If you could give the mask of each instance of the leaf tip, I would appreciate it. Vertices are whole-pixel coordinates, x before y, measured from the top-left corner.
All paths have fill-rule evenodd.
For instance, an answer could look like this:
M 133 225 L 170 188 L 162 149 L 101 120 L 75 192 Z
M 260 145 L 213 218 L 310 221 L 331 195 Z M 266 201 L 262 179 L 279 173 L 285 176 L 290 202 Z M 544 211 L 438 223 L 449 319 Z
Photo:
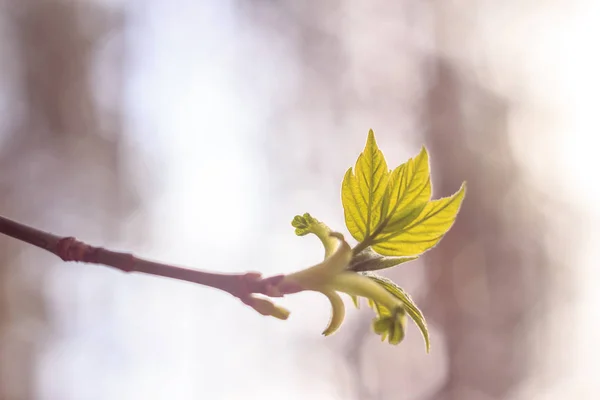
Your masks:
M 342 187 L 351 185 L 350 184 L 350 180 L 352 177 L 353 169 L 351 166 L 346 172 L 343 179 L 342 186 Z
M 371 148 L 377 148 L 377 145 L 373 129 L 370 129 L 368 135 L 366 145 L 365 147 L 366 149 Z
M 460 208 L 465 197 L 466 197 L 467 187 L 467 182 L 465 181 L 463 181 L 459 189 L 455 194 L 454 197 L 458 198 L 460 202 L 459 206 L 459 210 Z

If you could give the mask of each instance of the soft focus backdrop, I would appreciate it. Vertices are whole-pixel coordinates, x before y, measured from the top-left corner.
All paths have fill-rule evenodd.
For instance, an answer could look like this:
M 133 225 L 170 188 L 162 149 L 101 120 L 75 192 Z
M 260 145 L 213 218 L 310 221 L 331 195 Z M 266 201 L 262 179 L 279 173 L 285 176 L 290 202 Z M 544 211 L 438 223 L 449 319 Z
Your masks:
M 396 348 L 382 343 L 369 331 L 371 312 L 351 310 L 339 334 L 326 339 L 320 335 L 329 317 L 328 301 L 317 294 L 298 294 L 282 301 L 293 313 L 287 322 L 262 317 L 227 294 L 185 283 L 143 275 L 126 275 L 104 267 L 62 263 L 49 254 L 6 237 L 0 236 L 0 400 L 322 399 L 397 400 L 591 400 L 600 398 L 599 364 L 600 306 L 598 247 L 600 207 L 597 100 L 600 89 L 600 59 L 595 38 L 600 35 L 600 4 L 592 0 L 425 1 L 421 0 L 346 2 L 338 0 L 134 1 L 0 0 L 0 214 L 58 234 L 73 235 L 92 243 L 167 262 L 220 271 L 258 270 L 266 274 L 289 272 L 318 261 L 323 253 L 316 238 L 295 238 L 290 222 L 295 214 L 310 212 L 336 229 L 344 228 L 339 183 L 362 149 L 371 127 L 391 166 L 399 164 L 426 145 L 431 152 L 434 197 L 448 196 L 466 179 L 470 187 L 457 223 L 438 247 L 417 261 L 387 273 L 415 296 L 427 316 L 433 335 L 432 354 L 426 355 L 419 332 L 411 325 L 406 341 Z

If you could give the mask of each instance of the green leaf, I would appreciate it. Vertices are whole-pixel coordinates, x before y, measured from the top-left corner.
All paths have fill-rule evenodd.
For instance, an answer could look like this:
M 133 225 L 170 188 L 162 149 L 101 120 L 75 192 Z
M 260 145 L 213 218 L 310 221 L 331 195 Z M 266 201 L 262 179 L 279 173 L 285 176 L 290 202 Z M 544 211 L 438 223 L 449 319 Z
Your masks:
M 329 257 L 330 255 L 334 253 L 338 245 L 338 239 L 330 234 L 332 231 L 327 225 L 313 217 L 308 213 L 306 213 L 301 216 L 297 214 L 292 221 L 291 225 L 295 228 L 295 234 L 299 236 L 304 236 L 310 233 L 315 234 L 321 241 L 325 249 L 325 258 Z
M 352 258 L 349 269 L 357 272 L 372 271 L 384 269 L 393 267 L 403 263 L 417 259 L 419 256 L 407 257 L 391 257 L 383 256 L 375 252 L 369 247 L 364 250 Z
M 431 201 L 426 205 L 415 219 L 407 225 L 399 229 L 386 234 L 383 234 L 375 239 L 372 247 L 377 253 L 389 256 L 413 256 L 421 254 L 437 245 L 452 226 L 456 218 L 459 211 L 466 192 L 466 183 L 463 183 L 459 191 L 449 197 Z
M 427 326 L 426 321 L 422 313 L 408 293 L 407 293 L 390 279 L 371 273 L 365 272 L 364 275 L 378 283 L 401 301 L 405 306 L 406 311 L 410 317 L 414 320 L 416 324 L 419 328 L 423 336 L 428 354 L 430 350 L 430 339 Z M 379 305 L 379 310 L 382 308 Z M 381 313 L 377 312 L 380 316 Z M 387 314 L 390 314 L 388 310 Z
M 383 153 L 379 150 L 372 130 L 370 130 L 364 151 L 360 154 L 353 171 L 351 167 L 345 174 L 342 185 L 342 201 L 344 209 L 345 221 L 349 231 L 354 238 L 360 242 L 369 236 L 385 217 L 382 213 L 382 201 L 386 194 L 389 172 Z
M 383 202 L 383 207 L 386 218 L 380 225 L 378 230 L 383 234 L 395 231 L 407 225 L 417 217 L 430 200 L 431 196 L 431 187 L 429 165 L 429 157 L 426 148 L 423 146 L 419 154 L 398 167 L 390 174 L 387 190 Z

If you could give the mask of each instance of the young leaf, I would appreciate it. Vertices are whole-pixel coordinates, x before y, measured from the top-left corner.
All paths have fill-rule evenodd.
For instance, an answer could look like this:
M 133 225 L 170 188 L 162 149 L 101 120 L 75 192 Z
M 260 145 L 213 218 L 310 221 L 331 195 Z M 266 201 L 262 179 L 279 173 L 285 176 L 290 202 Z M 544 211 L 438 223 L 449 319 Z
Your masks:
M 389 329 L 389 325 L 388 321 L 384 318 L 375 318 L 372 325 L 373 331 L 377 334 L 382 335 L 386 334 Z
M 405 309 L 400 309 L 397 313 L 389 317 L 391 321 L 389 332 L 388 342 L 393 345 L 397 345 L 403 340 L 405 336 L 407 319 Z
M 442 238 L 452 226 L 456 218 L 465 195 L 466 189 L 466 185 L 464 182 L 459 191 L 449 197 L 429 202 L 415 219 L 407 225 L 395 231 L 385 234 L 376 237 L 372 246 L 375 251 L 380 254 L 390 256 L 413 256 L 421 254 L 437 245 Z
M 396 307 L 393 312 L 384 306 L 374 301 L 370 300 L 369 305 L 376 313 L 377 317 L 373 321 L 373 329 L 375 333 L 381 335 L 381 340 L 385 341 L 387 337 L 389 343 L 395 345 L 399 344 L 404 338 L 406 330 L 407 319 L 405 307 Z
M 372 271 L 384 269 L 393 267 L 403 263 L 417 259 L 417 256 L 409 257 L 391 257 L 383 256 L 375 252 L 369 247 L 364 250 L 352 258 L 349 269 L 357 272 Z
M 312 217 L 309 213 L 306 213 L 301 216 L 297 214 L 292 221 L 291 225 L 295 228 L 295 234 L 299 236 L 304 236 L 310 233 L 315 234 L 321 241 L 325 249 L 325 259 L 334 253 L 338 245 L 338 239 L 330 234 L 332 231 L 327 225 Z
M 380 233 L 386 233 L 393 232 L 407 225 L 417 217 L 430 200 L 431 196 L 431 187 L 429 165 L 429 158 L 426 148 L 423 146 L 420 152 L 416 157 L 409 160 L 395 169 L 390 175 L 387 190 L 383 202 L 383 209 L 386 216 L 379 229 Z
M 387 278 L 371 273 L 365 272 L 364 275 L 378 283 L 404 303 L 406 311 L 415 322 L 421 331 L 426 345 L 427 352 L 430 352 L 430 340 L 426 322 L 422 313 L 410 296 L 410 295 L 392 281 Z
M 407 318 L 405 309 L 399 309 L 394 315 L 390 314 L 383 316 L 379 316 L 373 320 L 372 325 L 373 331 L 377 334 L 381 336 L 381 340 L 385 341 L 387 337 L 389 344 L 395 345 L 399 344 L 404 339 L 405 335 Z
M 383 154 L 378 147 L 372 130 L 370 130 L 365 148 L 358 158 L 353 172 L 351 167 L 346 173 L 342 185 L 342 199 L 346 224 L 351 235 L 360 242 L 370 235 L 382 220 L 382 201 L 386 193 L 389 175 L 389 171 Z

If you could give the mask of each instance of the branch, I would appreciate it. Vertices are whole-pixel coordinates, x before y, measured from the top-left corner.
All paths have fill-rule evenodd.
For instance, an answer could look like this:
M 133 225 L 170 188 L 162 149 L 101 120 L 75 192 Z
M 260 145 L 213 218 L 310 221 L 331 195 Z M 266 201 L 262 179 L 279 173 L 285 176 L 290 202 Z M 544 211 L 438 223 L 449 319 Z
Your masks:
M 253 294 L 263 294 L 270 297 L 282 297 L 283 295 L 277 287 L 285 275 L 278 275 L 263 279 L 260 273 L 252 272 L 237 274 L 224 274 L 185 268 L 138 258 L 132 254 L 108 250 L 104 248 L 92 246 L 80 241 L 73 237 L 60 237 L 0 216 L 0 233 L 43 249 L 59 257 L 64 261 L 70 261 L 103 265 L 115 268 L 126 273 L 137 272 L 176 279 L 190 282 L 222 290 L 238 298 L 264 315 L 277 315 L 277 307 L 268 300 L 254 297 Z M 286 319 L 287 315 L 278 314 L 280 319 Z

